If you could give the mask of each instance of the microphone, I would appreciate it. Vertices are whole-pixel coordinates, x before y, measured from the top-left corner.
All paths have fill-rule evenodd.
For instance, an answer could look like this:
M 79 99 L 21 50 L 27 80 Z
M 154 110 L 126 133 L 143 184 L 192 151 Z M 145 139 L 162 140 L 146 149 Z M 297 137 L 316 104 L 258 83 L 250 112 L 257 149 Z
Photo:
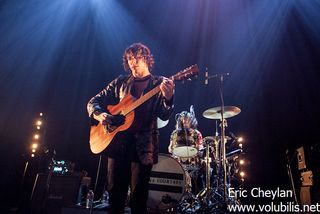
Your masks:
M 204 84 L 207 85 L 208 85 L 209 79 L 214 78 L 218 78 L 223 79 L 224 76 L 228 76 L 231 74 L 229 73 L 224 73 L 216 74 L 209 76 L 208 69 L 209 68 L 206 68 L 205 75 L 205 79 Z
M 229 73 L 221 73 L 219 74 L 215 74 L 209 77 L 211 78 L 215 78 L 219 77 L 228 76 L 231 74 Z
M 233 132 L 229 132 L 229 133 L 234 140 L 237 140 L 238 138 Z
M 205 75 L 205 83 L 204 81 L 205 85 L 208 85 L 209 76 L 208 73 L 208 68 L 206 68 Z

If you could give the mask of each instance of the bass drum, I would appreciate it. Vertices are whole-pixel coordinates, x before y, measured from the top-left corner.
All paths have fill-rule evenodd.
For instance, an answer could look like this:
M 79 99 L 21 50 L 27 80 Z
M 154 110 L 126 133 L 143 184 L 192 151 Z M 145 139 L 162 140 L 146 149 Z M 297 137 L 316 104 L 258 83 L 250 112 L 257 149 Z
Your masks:
M 158 213 L 164 212 L 170 210 L 175 210 L 182 197 L 187 191 L 189 192 L 191 188 L 191 179 L 187 172 L 183 168 L 179 162 L 170 156 L 165 154 L 159 154 L 159 159 L 158 163 L 153 166 L 151 173 L 149 184 L 149 196 L 147 205 L 150 211 L 158 211 Z

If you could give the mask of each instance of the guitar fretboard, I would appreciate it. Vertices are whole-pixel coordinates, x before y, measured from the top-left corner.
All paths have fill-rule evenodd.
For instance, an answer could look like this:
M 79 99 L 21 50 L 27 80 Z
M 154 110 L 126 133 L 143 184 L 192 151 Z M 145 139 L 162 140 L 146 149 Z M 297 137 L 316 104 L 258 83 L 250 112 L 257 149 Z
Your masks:
M 135 101 L 125 109 L 124 109 L 122 113 L 125 115 L 126 115 L 137 108 L 138 107 L 149 99 L 156 94 L 159 93 L 160 89 L 160 85 L 159 85 L 148 92 Z

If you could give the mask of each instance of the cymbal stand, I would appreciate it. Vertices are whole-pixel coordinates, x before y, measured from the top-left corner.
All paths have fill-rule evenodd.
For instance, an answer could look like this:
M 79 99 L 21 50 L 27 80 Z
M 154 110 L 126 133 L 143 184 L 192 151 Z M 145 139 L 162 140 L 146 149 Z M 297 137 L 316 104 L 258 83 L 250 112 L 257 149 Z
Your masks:
M 220 82 L 219 93 L 220 91 L 221 109 L 221 136 L 220 145 L 221 157 L 220 166 L 221 164 L 220 170 L 223 177 L 224 195 L 223 193 L 225 205 L 228 205 L 227 182 L 227 177 L 226 158 L 225 138 L 225 133 L 226 121 L 224 118 L 224 106 L 223 89 L 223 85 L 224 75 L 229 75 L 229 73 L 225 74 L 220 74 L 218 75 Z
M 205 168 L 206 176 L 205 188 L 199 192 L 196 196 L 197 198 L 201 198 L 205 196 L 208 196 L 209 192 L 210 188 L 211 190 L 210 179 L 210 143 L 212 143 L 208 140 L 207 140 L 204 142 L 206 146 L 206 153 L 205 157 L 206 161 L 205 160 L 206 166 Z
M 219 91 L 221 103 L 220 114 L 221 114 L 220 121 L 221 134 L 220 145 L 218 141 L 217 143 L 218 143 L 216 148 L 219 148 L 219 157 L 217 157 L 218 174 L 217 178 L 217 184 L 218 188 L 217 190 L 221 188 L 223 185 L 223 192 L 220 191 L 215 191 L 215 195 L 218 195 L 221 200 L 223 197 L 223 207 L 226 208 L 228 204 L 228 196 L 227 191 L 228 187 L 227 180 L 227 166 L 225 142 L 225 132 L 226 122 L 224 114 L 224 109 L 223 86 L 224 76 L 228 76 L 229 74 L 230 73 L 225 73 L 212 75 L 210 76 L 209 77 L 208 72 L 206 69 L 205 78 L 205 84 L 208 84 L 208 80 L 212 78 L 219 78 Z M 221 183 L 221 176 L 223 181 Z M 223 193 L 219 195 L 219 192 Z M 220 203 L 222 202 L 219 199 Z M 217 130 L 216 133 L 217 135 Z
M 218 177 L 220 170 L 220 163 L 221 163 L 220 159 L 220 155 L 219 151 L 220 151 L 219 145 L 219 140 L 216 140 L 215 138 L 214 142 L 214 146 L 215 158 L 214 156 L 216 163 L 216 174 Z M 215 136 L 217 137 L 219 136 L 218 127 L 218 123 L 216 119 Z
M 210 171 L 210 147 L 209 142 L 205 142 L 207 143 L 206 148 L 206 194 L 208 197 L 209 191 L 211 189 L 210 174 L 211 174 Z
M 221 129 L 221 138 L 219 147 L 220 153 L 220 166 L 219 164 L 220 175 L 222 176 L 223 180 L 223 185 L 224 189 L 223 193 L 225 202 L 227 204 L 228 199 L 227 195 L 227 186 L 228 188 L 227 179 L 227 166 L 226 151 L 225 144 L 226 144 L 225 140 L 225 136 L 224 132 L 225 128 L 225 119 L 222 120 Z
M 210 186 L 210 157 L 209 152 L 210 154 L 210 148 L 209 144 L 207 144 L 206 149 L 206 188 L 208 191 L 211 187 Z

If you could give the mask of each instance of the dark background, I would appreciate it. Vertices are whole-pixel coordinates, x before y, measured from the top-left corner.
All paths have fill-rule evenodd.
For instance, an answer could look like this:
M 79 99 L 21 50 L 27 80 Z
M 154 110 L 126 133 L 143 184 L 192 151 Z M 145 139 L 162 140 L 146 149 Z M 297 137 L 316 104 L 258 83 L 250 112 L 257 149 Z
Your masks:
M 39 112 L 44 112 L 46 135 L 41 139 L 42 145 L 38 152 L 45 146 L 57 152 L 56 158 L 68 160 L 76 163 L 76 170 L 87 170 L 90 176 L 95 177 L 99 157 L 90 152 L 88 141 L 89 126 L 86 105 L 87 101 L 113 79 L 124 72 L 121 63 L 122 54 L 125 48 L 134 42 L 142 42 L 149 46 L 155 57 L 154 74 L 169 76 L 195 63 L 199 64 L 200 74 L 196 81 L 176 84 L 175 107 L 174 114 L 189 109 L 190 105 L 194 105 L 199 124 L 199 129 L 204 136 L 213 135 L 215 131 L 215 121 L 202 118 L 202 112 L 209 108 L 220 105 L 217 80 L 211 79 L 208 85 L 204 85 L 204 74 L 206 67 L 210 75 L 230 72 L 224 83 L 224 104 L 237 106 L 242 110 L 240 114 L 228 120 L 227 134 L 231 131 L 247 140 L 244 142 L 247 160 L 246 181 L 247 186 L 272 189 L 278 186 L 285 188 L 290 187 L 286 171 L 286 149 L 292 150 L 303 145 L 312 145 L 320 142 L 319 78 L 320 66 L 320 1 L 298 1 L 282 0 L 247 1 L 171 0 L 151 1 L 57 0 L 53 1 L 35 0 L 1 0 L 0 5 L 0 110 L 1 192 L 5 192 L 9 204 L 16 203 L 25 162 L 30 155 L 31 139 L 35 129 L 34 122 Z M 174 128 L 175 121 L 172 116 L 169 124 L 161 130 L 161 152 L 166 153 L 170 134 Z

